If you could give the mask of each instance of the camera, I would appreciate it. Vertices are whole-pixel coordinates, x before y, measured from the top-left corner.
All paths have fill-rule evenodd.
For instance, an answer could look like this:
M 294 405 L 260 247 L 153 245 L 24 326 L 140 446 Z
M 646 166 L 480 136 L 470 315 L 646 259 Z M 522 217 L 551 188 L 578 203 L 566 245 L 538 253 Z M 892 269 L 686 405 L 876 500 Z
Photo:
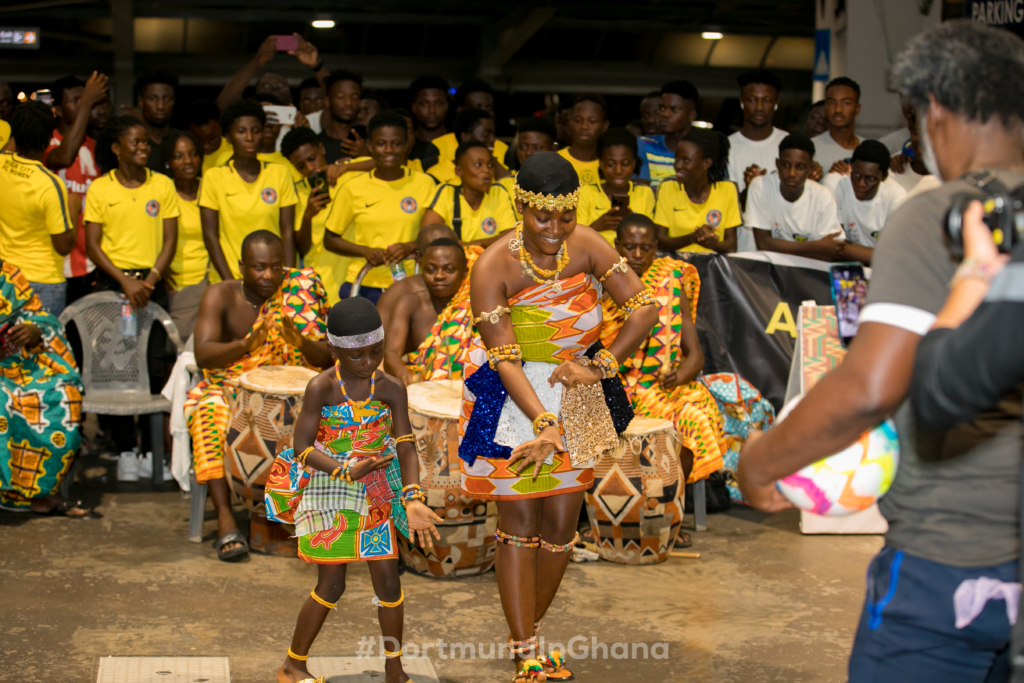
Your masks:
M 973 201 L 981 201 L 984 210 L 983 221 L 992 233 L 993 240 L 1000 253 L 1010 253 L 1021 240 L 1024 228 L 1024 196 L 1021 189 L 1010 192 L 1003 183 L 996 178 L 994 172 L 987 170 L 980 170 L 968 174 L 964 179 L 985 194 L 980 197 L 975 193 L 962 193 L 954 196 L 944 224 L 945 236 L 948 250 L 955 259 L 960 260 L 964 257 L 964 248 L 962 231 L 964 213 Z

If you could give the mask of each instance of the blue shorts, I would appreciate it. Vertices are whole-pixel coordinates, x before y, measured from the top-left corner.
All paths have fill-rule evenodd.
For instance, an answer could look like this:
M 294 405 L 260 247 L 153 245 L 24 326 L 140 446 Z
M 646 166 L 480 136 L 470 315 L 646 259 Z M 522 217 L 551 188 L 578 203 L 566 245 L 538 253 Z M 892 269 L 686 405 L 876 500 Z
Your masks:
M 361 286 L 358 295 L 369 300 L 375 305 L 378 303 L 379 299 L 385 290 L 380 288 Z M 339 295 L 341 299 L 345 299 L 350 298 L 353 283 L 346 282 L 339 288 Z
M 940 564 L 885 547 L 870 563 L 867 574 L 867 594 L 849 663 L 849 682 L 854 683 L 993 683 L 1010 680 L 1009 651 L 1011 631 L 1005 599 L 990 599 L 974 620 L 960 630 L 955 625 L 954 593 L 965 580 L 987 577 L 1008 583 L 1019 582 L 1018 561 L 1012 561 L 991 567 L 963 568 Z
M 65 308 L 67 286 L 67 282 L 55 283 L 51 284 L 47 283 L 36 283 L 30 282 L 33 291 L 40 301 L 45 309 L 58 318 Z

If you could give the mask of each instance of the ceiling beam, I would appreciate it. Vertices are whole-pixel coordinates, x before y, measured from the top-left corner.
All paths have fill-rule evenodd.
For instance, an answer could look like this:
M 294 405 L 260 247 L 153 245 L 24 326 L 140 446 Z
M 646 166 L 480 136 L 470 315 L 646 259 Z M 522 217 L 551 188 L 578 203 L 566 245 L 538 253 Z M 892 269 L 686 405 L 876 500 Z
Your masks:
M 538 31 L 553 18 L 557 11 L 557 7 L 539 7 L 534 9 L 520 22 L 502 32 L 500 42 L 482 61 L 480 67 L 480 75 L 487 77 L 496 77 L 518 50 Z

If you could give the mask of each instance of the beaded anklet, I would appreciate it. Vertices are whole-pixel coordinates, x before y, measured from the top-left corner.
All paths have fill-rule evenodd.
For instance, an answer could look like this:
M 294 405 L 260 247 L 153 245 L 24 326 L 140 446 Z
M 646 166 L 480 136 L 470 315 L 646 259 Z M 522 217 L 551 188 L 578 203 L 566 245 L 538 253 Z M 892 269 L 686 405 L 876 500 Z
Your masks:
M 404 602 L 404 589 L 400 589 L 400 596 L 398 600 L 393 602 L 389 602 L 381 600 L 378 597 L 374 596 L 373 601 L 372 599 L 373 604 L 379 607 L 392 608 L 396 607 L 400 605 Z
M 386 658 L 397 658 L 402 656 L 403 650 L 401 647 L 397 652 L 391 652 L 384 649 L 383 653 Z
M 312 599 L 321 605 L 330 609 L 336 609 L 337 603 L 332 603 L 325 600 L 319 597 L 315 592 L 315 590 L 311 590 L 310 595 Z
M 561 553 L 570 552 L 579 541 L 579 534 L 577 532 L 572 540 L 566 544 L 558 545 L 549 543 L 541 539 L 539 544 L 541 548 L 550 552 Z
M 298 661 L 306 661 L 309 659 L 309 655 L 301 655 L 295 654 L 289 646 L 287 653 L 289 657 Z
M 516 654 L 524 654 L 538 648 L 538 637 L 535 635 L 521 641 L 511 641 L 512 648 L 511 651 Z
M 540 546 L 540 536 L 530 537 L 522 537 L 505 533 L 497 528 L 494 535 L 495 540 L 508 545 L 524 548 L 536 548 Z

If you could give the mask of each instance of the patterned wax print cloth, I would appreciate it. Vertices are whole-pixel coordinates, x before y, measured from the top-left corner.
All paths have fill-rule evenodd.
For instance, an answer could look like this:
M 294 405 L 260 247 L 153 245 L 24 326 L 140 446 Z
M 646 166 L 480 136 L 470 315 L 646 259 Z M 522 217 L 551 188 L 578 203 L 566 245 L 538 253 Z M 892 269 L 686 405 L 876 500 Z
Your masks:
M 398 548 L 395 531 L 408 535 L 408 523 L 399 496 L 402 486 L 400 466 L 397 457 L 384 470 L 377 470 L 350 485 L 339 479 L 332 481 L 328 473 L 315 470 L 302 492 L 294 516 L 299 545 L 298 555 L 307 562 L 329 564 L 397 558 Z M 365 406 L 352 403 L 323 407 L 315 445 L 317 449 L 329 455 L 343 465 L 351 459 L 393 455 L 396 451 L 392 430 L 392 418 L 389 406 L 371 399 Z
M 493 442 L 507 394 L 497 373 L 489 368 L 483 344 L 477 344 L 470 352 L 464 375 L 463 403 L 459 421 L 462 490 L 474 498 L 488 500 L 516 500 L 550 496 L 589 489 L 593 482 L 593 469 L 573 469 L 566 452 L 554 453 L 551 464 L 544 464 L 536 481 L 531 478 L 532 468 L 520 476 L 506 462 L 512 449 Z M 601 287 L 592 275 L 581 273 L 556 283 L 530 286 L 509 299 L 510 315 L 516 339 L 521 347 L 524 361 L 553 365 L 582 356 L 598 339 L 602 322 Z M 513 463 L 515 469 L 522 463 Z
M 438 317 L 426 338 L 410 356 L 407 363 L 408 369 L 418 381 L 451 380 L 463 379 L 463 373 L 470 349 L 479 337 L 474 325 L 470 301 L 470 275 L 472 267 L 482 250 L 478 245 L 469 245 L 464 248 L 467 259 L 467 274 L 459 290 Z
M 645 286 L 653 290 L 660 317 L 648 338 L 633 356 L 625 361 L 620 369 L 626 389 L 636 413 L 647 417 L 667 419 L 674 423 L 684 446 L 694 454 L 694 465 L 688 483 L 704 479 L 723 466 L 722 454 L 727 448 L 722 416 L 714 399 L 703 384 L 697 381 L 668 390 L 661 389 L 660 380 L 665 373 L 676 370 L 682 361 L 681 338 L 682 309 L 679 298 L 685 294 L 690 303 L 691 318 L 695 321 L 700 286 L 696 268 L 685 262 L 666 257 L 656 259 L 641 278 Z M 606 347 L 615 339 L 625 320 L 625 314 L 607 297 L 602 303 L 604 310 L 604 326 L 600 336 Z
M 82 418 L 82 383 L 62 326 L 56 317 L 45 310 L 21 270 L 5 261 L 0 268 L 0 337 L 20 323 L 35 325 L 42 333 L 40 344 L 34 347 L 18 349 L 0 361 L 0 508 L 29 511 L 32 499 L 55 494 L 68 471 L 81 440 L 79 428 Z M 0 340 L 0 355 L 9 352 Z
M 306 361 L 300 350 L 287 344 L 281 334 L 281 319 L 284 314 L 291 318 L 302 335 L 310 340 L 323 340 L 326 335 L 326 294 L 319 278 L 311 268 L 288 270 L 283 279 L 280 289 L 261 306 L 253 327 L 265 321 L 271 325 L 264 344 L 226 368 L 204 369 L 204 379 L 189 392 L 184 409 L 191 437 L 196 477 L 199 483 L 224 477 L 223 457 L 230 413 L 225 392 L 235 393 L 241 375 L 258 367 L 284 365 L 312 367 Z
M 735 473 L 742 450 L 751 429 L 764 431 L 771 427 L 775 419 L 774 407 L 761 394 L 755 387 L 737 374 L 729 373 L 718 373 L 702 376 L 698 381 L 705 385 L 714 398 L 724 419 L 724 429 L 726 437 L 726 449 L 723 453 L 723 460 L 726 482 L 730 498 L 738 502 L 746 503 L 735 480 Z

